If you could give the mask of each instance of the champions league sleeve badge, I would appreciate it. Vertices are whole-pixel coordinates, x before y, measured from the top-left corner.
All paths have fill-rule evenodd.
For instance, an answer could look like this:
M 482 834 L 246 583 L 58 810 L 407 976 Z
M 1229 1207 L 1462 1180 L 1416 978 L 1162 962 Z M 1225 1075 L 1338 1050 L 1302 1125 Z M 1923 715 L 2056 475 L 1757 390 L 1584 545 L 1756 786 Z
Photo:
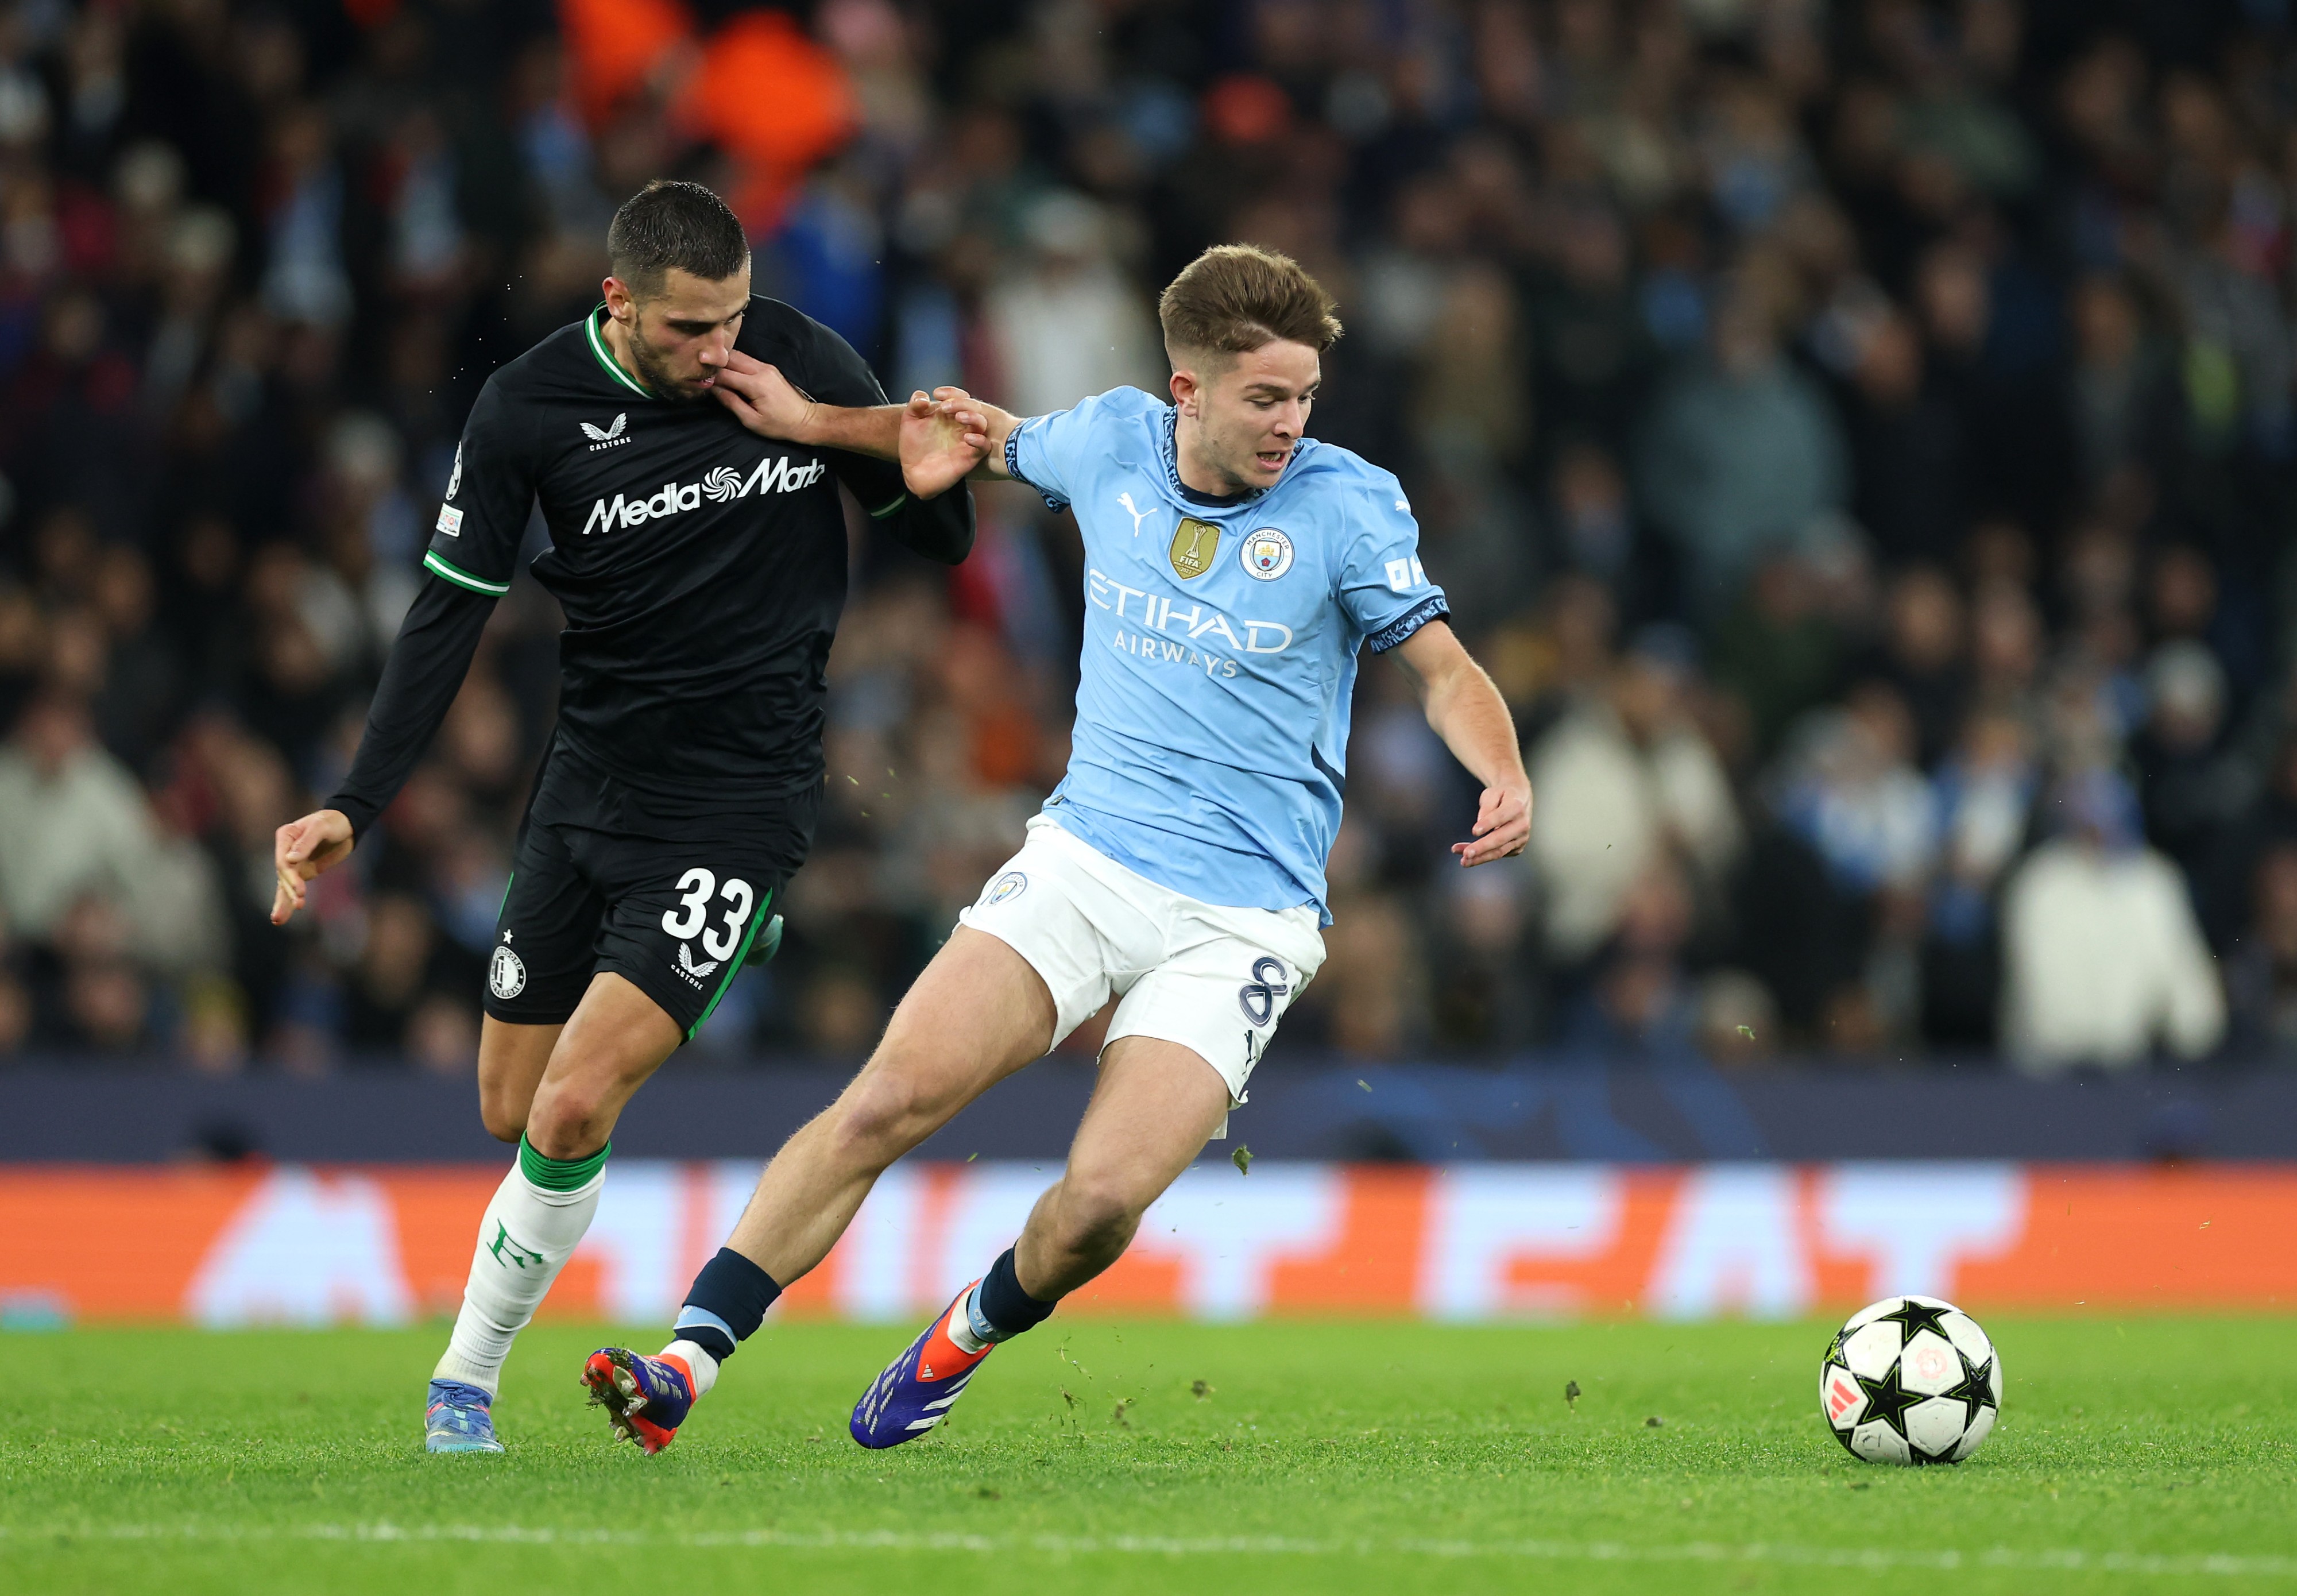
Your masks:
M 1295 552 L 1292 541 L 1283 531 L 1265 527 L 1247 533 L 1241 543 L 1240 560 L 1247 574 L 1258 580 L 1272 580 L 1284 575 L 1292 566 Z

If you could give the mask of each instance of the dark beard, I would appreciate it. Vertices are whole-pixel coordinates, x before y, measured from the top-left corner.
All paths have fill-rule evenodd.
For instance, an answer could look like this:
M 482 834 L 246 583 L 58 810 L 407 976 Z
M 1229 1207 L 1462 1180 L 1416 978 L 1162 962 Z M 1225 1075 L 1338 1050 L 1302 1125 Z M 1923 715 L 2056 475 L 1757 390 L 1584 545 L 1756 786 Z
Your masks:
M 655 397 L 671 402 L 697 402 L 708 396 L 708 391 L 696 391 L 678 383 L 668 373 L 665 364 L 645 341 L 634 324 L 627 332 L 627 341 L 631 359 L 640 379 Z

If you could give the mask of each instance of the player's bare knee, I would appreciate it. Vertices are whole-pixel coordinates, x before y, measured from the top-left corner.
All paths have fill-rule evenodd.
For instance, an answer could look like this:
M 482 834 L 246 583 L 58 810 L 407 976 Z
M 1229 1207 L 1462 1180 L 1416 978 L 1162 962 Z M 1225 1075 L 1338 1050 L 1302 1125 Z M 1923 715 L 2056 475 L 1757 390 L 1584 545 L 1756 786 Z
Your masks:
M 532 1148 L 546 1157 L 564 1159 L 587 1156 L 603 1145 L 613 1112 L 605 1088 L 573 1082 L 553 1089 L 547 1085 L 538 1096 L 526 1119 L 523 1132 Z
M 868 1072 L 850 1087 L 832 1112 L 835 1144 L 842 1156 L 860 1165 L 881 1169 L 906 1153 L 931 1131 L 934 1119 L 921 1092 L 897 1070 Z
M 1119 1183 L 1101 1179 L 1072 1175 L 1063 1180 L 1061 1199 L 1055 1214 L 1055 1241 L 1065 1252 L 1081 1258 L 1110 1258 L 1122 1252 L 1137 1229 L 1143 1209 L 1128 1189 Z
M 481 1103 L 482 1122 L 488 1133 L 502 1142 L 515 1143 L 526 1131 L 530 1107 L 529 1102 L 515 1100 L 506 1095 L 490 1094 L 482 1090 Z
M 547 1115 L 538 1112 L 529 1119 L 523 1134 L 536 1151 L 549 1159 L 568 1160 L 585 1157 L 598 1150 L 606 1139 L 597 1121 L 577 1115 Z
M 525 1132 L 538 1095 L 532 1082 L 495 1079 L 482 1072 L 480 1082 L 480 1110 L 482 1122 L 488 1132 L 500 1141 L 515 1142 Z

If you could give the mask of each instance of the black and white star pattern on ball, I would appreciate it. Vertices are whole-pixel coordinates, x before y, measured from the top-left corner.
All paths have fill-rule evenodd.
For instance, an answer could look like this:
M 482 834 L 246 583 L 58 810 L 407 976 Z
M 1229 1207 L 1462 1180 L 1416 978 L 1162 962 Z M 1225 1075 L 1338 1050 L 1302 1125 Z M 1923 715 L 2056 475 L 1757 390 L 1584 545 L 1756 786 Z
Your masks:
M 1989 1357 L 1984 1364 L 1974 1364 L 1969 1357 L 1957 1350 L 1964 1372 L 1962 1381 L 1939 1394 L 1946 1399 L 1964 1401 L 1967 1405 L 1966 1428 L 1975 1423 L 1981 1408 L 1999 1408 L 1992 1386 L 1993 1359 Z
M 1846 1450 L 1866 1463 L 1921 1467 L 1957 1463 L 1973 1454 L 1993 1431 L 2001 1408 L 2001 1365 L 1998 1354 L 1967 1312 L 1948 1304 L 1897 1295 L 1870 1304 L 1852 1316 L 1830 1339 L 1823 1360 L 1816 1394 L 1820 1416 Z
M 1926 1304 L 1911 1298 L 1903 1298 L 1896 1311 L 1877 1316 L 1875 1322 L 1895 1322 L 1902 1327 L 1901 1344 L 1909 1343 L 1921 1329 L 1928 1329 L 1952 1344 L 1942 1322 L 1944 1316 L 1954 1310 L 1944 1304 Z
M 1900 1364 L 1894 1358 L 1881 1378 L 1873 1378 L 1851 1371 L 1867 1397 L 1868 1404 L 1861 1422 L 1878 1421 L 1886 1425 L 1903 1440 L 1907 1438 L 1904 1415 L 1908 1409 L 1928 1399 L 1926 1394 L 1907 1390 L 1902 1384 Z

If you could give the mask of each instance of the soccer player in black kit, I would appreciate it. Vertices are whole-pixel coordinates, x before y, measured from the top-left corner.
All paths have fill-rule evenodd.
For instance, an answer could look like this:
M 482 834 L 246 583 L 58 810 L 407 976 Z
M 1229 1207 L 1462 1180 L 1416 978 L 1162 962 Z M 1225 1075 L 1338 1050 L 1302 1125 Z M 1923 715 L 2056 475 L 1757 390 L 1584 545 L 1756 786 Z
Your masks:
M 560 717 L 521 827 L 486 983 L 479 1068 L 482 1119 L 519 1155 L 483 1216 L 462 1308 L 425 1403 L 426 1447 L 432 1452 L 500 1451 L 490 1412 L 506 1355 L 596 1213 L 615 1118 L 639 1085 L 709 1018 L 808 852 L 820 798 L 826 662 L 846 588 L 848 547 L 839 483 L 901 544 L 948 564 L 970 551 L 974 510 L 960 481 L 976 458 L 923 396 L 894 407 L 850 345 L 792 307 L 751 294 L 748 248 L 739 222 L 717 196 L 696 184 L 656 181 L 614 216 L 604 304 L 492 374 L 471 411 L 424 564 L 428 574 L 387 661 L 350 774 L 321 810 L 278 829 L 276 925 L 303 904 L 309 879 L 344 860 L 399 791 L 455 699 L 495 601 L 507 591 L 531 507 L 539 503 L 553 542 L 531 568 L 564 610 Z M 781 410 L 771 439 L 748 399 L 767 366 Z M 819 425 L 789 421 L 791 391 L 821 402 Z

